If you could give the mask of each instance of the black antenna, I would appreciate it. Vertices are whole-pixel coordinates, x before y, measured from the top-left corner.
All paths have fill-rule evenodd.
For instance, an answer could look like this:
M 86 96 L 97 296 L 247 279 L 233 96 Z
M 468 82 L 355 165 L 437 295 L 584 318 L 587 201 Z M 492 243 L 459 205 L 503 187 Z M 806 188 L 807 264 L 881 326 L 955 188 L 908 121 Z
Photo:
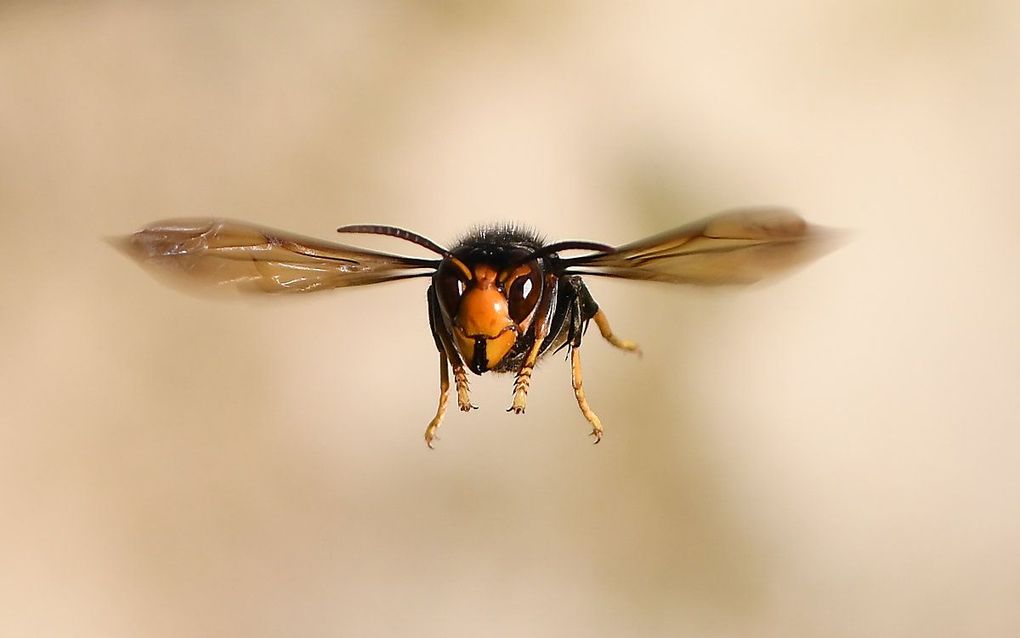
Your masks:
M 612 246 L 596 242 L 580 240 L 568 240 L 543 246 L 535 250 L 529 258 L 535 258 L 542 257 L 557 252 L 568 250 L 589 250 L 599 252 L 611 252 L 616 249 Z
M 381 225 L 346 225 L 338 228 L 336 232 L 343 233 L 350 233 L 373 234 L 388 236 L 397 238 L 414 243 L 440 255 L 444 257 L 449 256 L 449 251 L 423 236 L 408 230 L 396 227 Z

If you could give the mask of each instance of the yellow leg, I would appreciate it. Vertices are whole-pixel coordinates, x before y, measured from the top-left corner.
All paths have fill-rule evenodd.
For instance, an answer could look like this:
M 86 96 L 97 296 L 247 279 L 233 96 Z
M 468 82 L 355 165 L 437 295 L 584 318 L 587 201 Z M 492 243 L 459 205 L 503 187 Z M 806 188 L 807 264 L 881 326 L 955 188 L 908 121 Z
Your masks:
M 542 344 L 549 333 L 549 323 L 551 319 L 549 309 L 556 290 L 556 275 L 550 274 L 546 276 L 543 295 L 535 312 L 535 318 L 533 326 L 534 341 L 526 356 L 525 360 L 516 376 L 514 390 L 514 397 L 512 405 L 508 410 L 521 415 L 525 410 L 528 391 L 533 370 L 539 356 Z
M 507 411 L 512 411 L 517 414 L 524 413 L 526 406 L 527 394 L 530 386 L 530 382 L 534 367 L 539 354 L 544 336 L 537 335 L 534 344 L 529 351 L 524 363 L 516 376 L 514 390 L 514 397 L 512 405 Z
M 602 437 L 603 430 L 600 419 L 591 409 L 588 403 L 583 389 L 583 385 L 581 365 L 579 349 L 575 347 L 571 349 L 571 362 L 572 384 L 578 405 L 583 415 L 592 426 L 592 432 L 589 434 L 594 437 L 594 444 L 599 443 Z
M 440 425 L 444 417 L 446 411 L 448 398 L 449 383 L 448 360 L 445 353 L 440 353 L 440 393 L 439 402 L 436 414 L 427 427 L 424 435 L 425 441 L 429 448 L 433 448 L 432 440 L 436 439 L 436 431 Z
M 641 352 L 640 348 L 636 342 L 622 339 L 614 335 L 607 318 L 603 311 L 600 308 L 596 313 L 593 318 L 603 338 L 616 347 L 631 352 L 635 352 L 640 356 Z
M 459 410 L 466 412 L 478 408 L 470 402 L 468 375 L 466 369 L 462 363 L 456 362 L 453 365 L 455 383 L 457 392 Z

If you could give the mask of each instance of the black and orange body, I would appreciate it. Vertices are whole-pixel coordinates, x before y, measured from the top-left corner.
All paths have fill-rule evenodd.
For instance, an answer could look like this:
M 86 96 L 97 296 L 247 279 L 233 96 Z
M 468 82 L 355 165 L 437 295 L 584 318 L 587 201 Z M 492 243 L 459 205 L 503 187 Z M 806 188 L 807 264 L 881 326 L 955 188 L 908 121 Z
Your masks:
M 614 335 L 604 314 L 587 289 L 583 277 L 596 276 L 697 285 L 748 284 L 806 262 L 835 247 L 835 234 L 809 225 L 797 215 L 781 209 L 749 209 L 724 213 L 619 247 L 585 241 L 546 243 L 533 232 L 511 225 L 478 228 L 448 249 L 416 233 L 395 227 L 371 225 L 343 226 L 339 232 L 385 235 L 414 243 L 436 254 L 438 258 L 409 257 L 299 236 L 250 224 L 220 219 L 178 219 L 154 223 L 113 243 L 159 276 L 180 281 L 205 282 L 213 288 L 273 293 L 301 293 L 405 279 L 431 277 L 427 294 L 429 321 L 440 361 L 440 400 L 424 437 L 430 448 L 446 412 L 449 374 L 452 369 L 459 409 L 471 411 L 467 372 L 515 372 L 511 412 L 523 413 L 535 363 L 545 354 L 569 347 L 572 386 L 579 407 L 597 443 L 602 435 L 601 421 L 588 404 L 583 387 L 579 349 L 588 321 L 594 321 L 604 339 L 621 350 L 638 351 L 637 345 Z M 579 256 L 564 256 L 568 251 L 583 251 Z

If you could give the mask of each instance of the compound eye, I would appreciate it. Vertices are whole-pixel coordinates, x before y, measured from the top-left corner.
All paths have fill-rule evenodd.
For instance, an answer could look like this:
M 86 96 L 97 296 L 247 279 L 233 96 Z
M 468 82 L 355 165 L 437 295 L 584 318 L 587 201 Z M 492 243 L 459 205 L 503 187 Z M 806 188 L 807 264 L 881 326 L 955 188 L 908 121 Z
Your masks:
M 462 273 L 455 265 L 445 262 L 436 270 L 435 283 L 440 303 L 448 316 L 452 317 L 456 316 L 462 296 L 466 288 Z
M 541 271 L 537 262 L 530 262 L 518 270 L 509 283 L 507 290 L 507 298 L 509 313 L 512 319 L 519 324 L 525 322 L 533 312 L 541 295 L 542 287 L 542 280 Z

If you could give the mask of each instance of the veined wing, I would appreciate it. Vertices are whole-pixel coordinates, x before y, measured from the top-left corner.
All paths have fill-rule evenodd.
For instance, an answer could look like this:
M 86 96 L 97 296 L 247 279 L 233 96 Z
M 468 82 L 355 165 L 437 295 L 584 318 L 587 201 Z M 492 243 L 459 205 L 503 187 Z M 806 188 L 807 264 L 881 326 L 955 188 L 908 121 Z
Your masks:
M 222 219 L 193 218 L 166 220 L 152 223 L 129 236 L 113 239 L 112 243 L 156 275 L 170 279 L 170 283 L 203 283 L 213 287 L 272 293 L 307 292 L 432 275 L 440 261 L 394 255 L 305 237 L 241 222 Z
M 667 232 L 610 250 L 563 260 L 567 273 L 701 285 L 747 284 L 782 273 L 823 255 L 839 245 L 840 233 L 808 224 L 799 216 L 787 209 L 739 209 L 721 213 Z

